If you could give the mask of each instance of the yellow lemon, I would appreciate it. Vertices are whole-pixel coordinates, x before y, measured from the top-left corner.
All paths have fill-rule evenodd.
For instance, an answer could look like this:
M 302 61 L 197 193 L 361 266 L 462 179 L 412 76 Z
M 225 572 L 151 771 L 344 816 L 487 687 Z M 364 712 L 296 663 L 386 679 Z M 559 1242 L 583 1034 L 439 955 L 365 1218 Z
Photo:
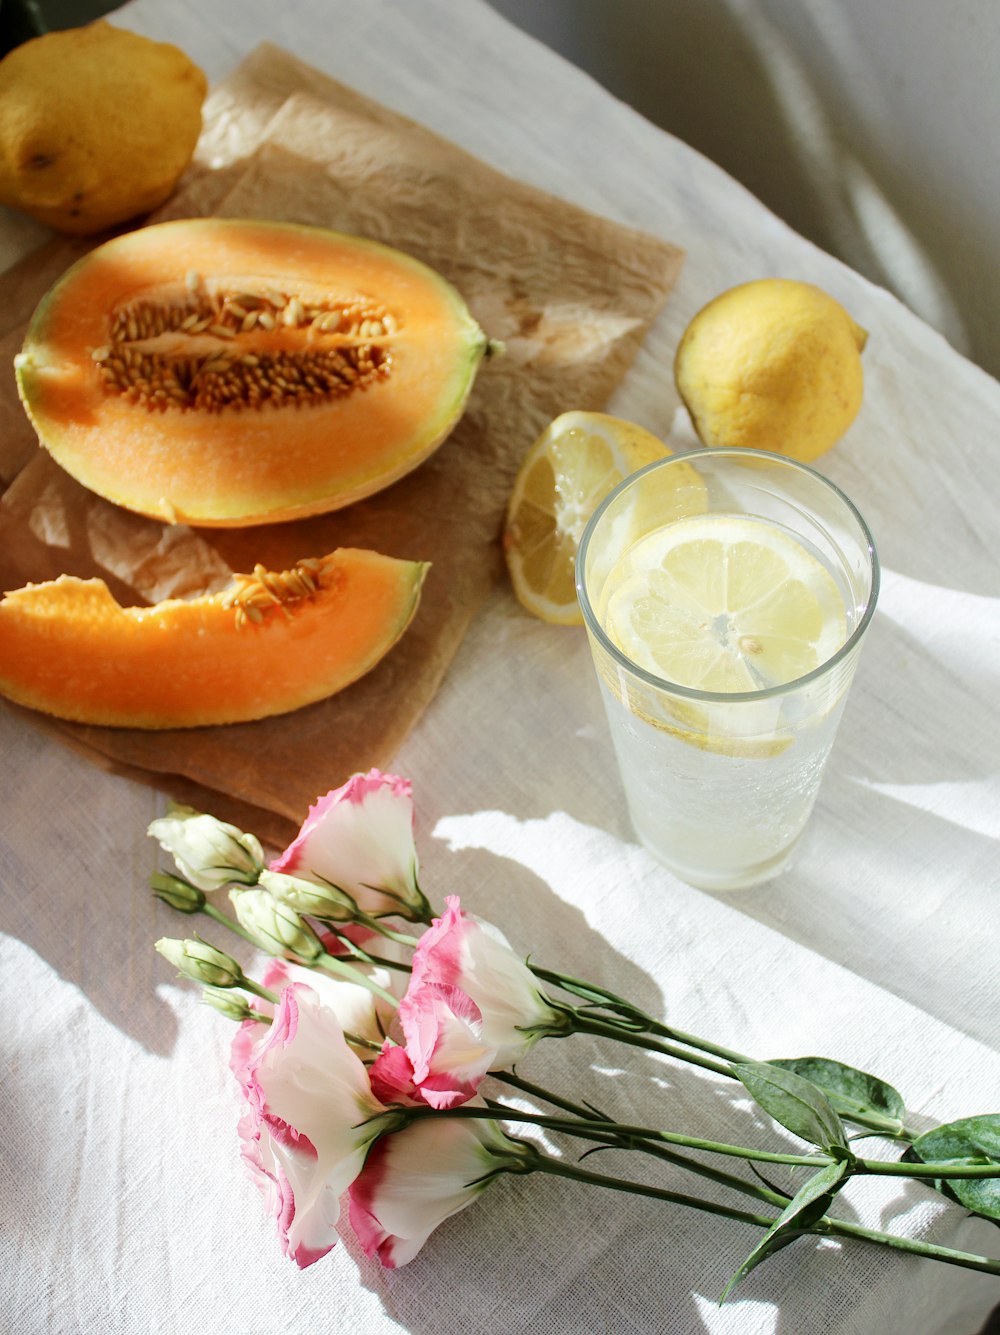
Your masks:
M 202 127 L 201 110 L 207 87 L 206 75 L 181 50 L 99 20 L 85 26 L 49 32 L 14 49 L 0 63 L 0 203 L 15 207 L 63 233 L 89 235 L 147 212 L 163 203 L 190 162 Z
M 536 617 L 558 624 L 583 624 L 575 589 L 575 560 L 580 539 L 588 520 L 601 501 L 628 475 L 672 451 L 642 426 L 605 414 L 571 410 L 553 420 L 531 447 L 520 468 L 510 497 L 503 539 L 504 551 L 514 590 L 521 604 Z
M 675 382 L 701 440 L 708 446 L 753 448 L 775 452 L 803 462 L 811 462 L 838 441 L 858 415 L 864 393 L 861 355 L 867 336 L 838 302 L 814 285 L 787 279 L 769 278 L 741 284 L 717 296 L 692 319 L 680 341 L 674 363 Z

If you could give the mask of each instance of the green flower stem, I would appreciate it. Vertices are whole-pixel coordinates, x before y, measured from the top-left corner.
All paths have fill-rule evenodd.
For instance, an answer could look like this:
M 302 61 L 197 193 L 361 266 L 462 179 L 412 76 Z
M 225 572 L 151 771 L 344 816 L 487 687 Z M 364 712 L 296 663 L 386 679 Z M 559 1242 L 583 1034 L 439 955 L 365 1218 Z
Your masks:
M 269 1002 L 269 1003 L 277 1005 L 280 1000 L 279 996 L 272 991 L 248 978 L 244 975 L 243 980 L 240 987 Z
M 833 1162 L 830 1156 L 819 1154 L 806 1156 L 770 1152 L 727 1144 L 665 1131 L 653 1130 L 607 1120 L 579 1118 L 569 1122 L 564 1118 L 507 1108 L 500 1112 L 495 1108 L 484 1108 L 466 1104 L 448 1110 L 444 1115 L 470 1118 L 510 1120 L 574 1134 L 595 1131 L 600 1138 L 610 1134 L 672 1145 L 756 1161 L 819 1168 Z M 406 1110 L 416 1119 L 430 1115 L 438 1115 L 438 1109 L 418 1107 Z
M 408 973 L 412 972 L 412 966 L 408 964 L 372 954 L 340 932 L 330 923 L 331 930 L 351 956 L 362 963 Z
M 822 1236 L 836 1236 L 871 1242 L 912 1255 L 940 1261 L 990 1274 L 1000 1275 L 1000 1260 L 874 1230 L 824 1216 L 820 1221 L 803 1231 Z M 537 1152 L 531 1161 L 535 1170 L 582 1182 L 675 1203 L 767 1228 L 774 1223 L 773 1219 L 651 1186 L 594 1173 Z
M 599 1137 L 595 1131 L 578 1130 L 570 1123 L 563 1128 L 565 1133 L 588 1139 L 598 1139 L 609 1147 L 638 1151 L 659 1159 L 782 1209 L 787 1205 L 789 1198 L 758 1183 L 752 1182 L 671 1150 L 661 1143 L 642 1137 L 638 1138 L 611 1132 Z M 583 1123 L 591 1119 L 591 1110 L 581 1107 L 511 1073 L 494 1073 L 494 1077 L 535 1097 L 540 1098 L 570 1113 Z M 499 1110 L 505 1105 L 496 1104 Z
M 876 1243 L 906 1253 L 1000 1276 L 1000 1259 L 991 1258 L 978 1254 L 964 1252 L 935 1244 L 907 1238 L 824 1216 L 807 1231 L 823 1236 L 837 1236 Z
M 222 912 L 210 903 L 206 903 L 200 911 L 205 915 L 242 938 L 257 949 L 260 949 L 260 943 L 244 928 L 236 920 Z
M 774 1218 L 752 1213 L 699 1198 L 646 1184 L 599 1174 L 548 1156 L 536 1151 L 529 1161 L 532 1170 L 589 1184 L 622 1191 L 689 1207 L 767 1229 L 774 1223 Z
M 637 1032 L 617 1027 L 612 1019 L 600 1021 L 608 1026 L 604 1035 L 637 1046 L 642 1046 L 735 1079 L 733 1072 L 722 1066 L 710 1065 L 673 1045 L 678 1043 L 727 1062 L 743 1063 L 752 1060 L 745 1055 L 658 1021 L 632 1003 L 603 987 L 533 964 L 529 961 L 528 966 L 539 979 L 552 983 L 577 995 L 584 995 L 629 1018 L 645 1032 L 672 1041 L 659 1047 L 637 1041 Z M 859 1113 L 850 1114 L 849 1120 L 889 1138 L 912 1142 L 920 1135 L 916 1130 L 874 1113 Z
M 407 933 L 395 930 L 385 925 L 384 920 L 365 913 L 359 909 L 355 909 L 352 913 L 352 921 L 366 927 L 387 939 L 414 949 L 419 943 L 418 939 Z
M 574 1134 L 595 1133 L 602 1138 L 609 1135 L 625 1139 L 672 1145 L 753 1161 L 814 1168 L 818 1169 L 835 1161 L 831 1156 L 822 1154 L 798 1155 L 767 1151 L 621 1123 L 606 1119 L 580 1116 L 569 1122 L 561 1118 L 504 1107 L 483 1109 L 465 1105 L 448 1111 L 448 1115 L 495 1118 L 499 1115 L 506 1119 Z M 912 1165 L 889 1164 L 876 1160 L 856 1160 L 851 1173 L 880 1175 L 888 1168 L 890 1175 L 935 1178 L 953 1177 L 957 1178 L 1000 1177 L 1000 1165 L 973 1165 L 942 1162 Z M 529 1092 L 535 1092 L 559 1105 L 565 1101 L 555 1099 L 537 1087 L 531 1087 L 515 1078 L 513 1082 Z M 909 1173 L 909 1168 L 918 1168 L 917 1173 Z
M 835 1162 L 832 1156 L 823 1154 L 797 1155 L 732 1145 L 661 1130 L 640 1127 L 600 1118 L 579 1117 L 572 1121 L 510 1108 L 481 1109 L 464 1105 L 448 1111 L 448 1115 L 495 1118 L 499 1112 L 504 1119 L 542 1126 L 548 1129 L 576 1134 L 594 1132 L 601 1138 L 611 1135 L 624 1139 L 679 1146 L 746 1160 L 818 1169 Z M 852 1164 L 852 1174 L 907 1176 L 914 1178 L 1000 1178 L 1000 1165 L 993 1164 L 980 1166 L 943 1161 L 923 1164 L 896 1164 L 883 1161 L 859 1159 Z M 515 1076 L 514 1083 L 559 1105 L 564 1103 L 536 1087 L 530 1087 Z
M 658 1036 L 664 1037 L 732 1062 L 741 1063 L 749 1060 L 746 1056 L 725 1047 L 711 1043 L 697 1036 L 685 1032 L 646 1016 L 650 1032 Z
M 379 1054 L 382 1050 L 382 1044 L 348 1030 L 343 1030 L 344 1038 L 350 1045 L 366 1049 Z
M 398 999 L 355 966 L 340 958 L 324 953 L 315 959 L 315 967 L 323 969 L 331 974 L 348 980 L 367 989 L 372 993 L 387 1003 L 394 1009 L 398 1007 Z
M 920 1132 L 895 1119 L 883 1117 L 876 1113 L 851 1112 L 842 1114 L 845 1120 L 864 1128 L 885 1138 L 910 1143 L 919 1138 Z
M 972 1164 L 952 1161 L 908 1162 L 892 1162 L 864 1159 L 858 1159 L 856 1163 L 858 1171 L 873 1175 L 906 1177 L 914 1179 L 980 1179 L 1000 1178 L 1000 1163 Z
M 609 1021 L 585 1014 L 578 1009 L 573 1012 L 573 1032 L 586 1033 L 615 1039 L 628 1045 L 641 1048 L 679 1059 L 726 1077 L 735 1078 L 730 1068 L 707 1057 L 700 1057 L 691 1052 L 685 1051 L 673 1044 L 622 1028 Z
M 593 999 L 602 1001 L 609 1007 L 630 1015 L 649 1032 L 681 1043 L 730 1062 L 744 1062 L 749 1060 L 745 1055 L 666 1025 L 647 1014 L 633 1003 L 603 987 L 533 964 L 529 961 L 528 966 L 537 977 L 578 994 L 589 994 Z

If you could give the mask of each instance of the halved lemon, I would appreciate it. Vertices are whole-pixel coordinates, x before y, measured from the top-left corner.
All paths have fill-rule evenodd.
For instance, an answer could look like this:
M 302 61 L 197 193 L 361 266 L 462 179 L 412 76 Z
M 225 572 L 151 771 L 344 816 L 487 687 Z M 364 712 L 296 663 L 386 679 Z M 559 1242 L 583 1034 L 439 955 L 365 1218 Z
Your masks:
M 633 662 L 664 679 L 689 688 L 721 693 L 752 692 L 794 681 L 823 664 L 847 639 L 845 603 L 834 579 L 820 560 L 789 534 L 763 520 L 724 514 L 687 517 L 647 534 L 627 552 L 608 576 L 600 617 L 610 638 Z
M 504 552 L 514 589 L 521 604 L 536 617 L 558 624 L 583 624 L 575 590 L 575 559 L 584 528 L 599 503 L 628 475 L 671 452 L 665 444 L 639 425 L 601 413 L 573 410 L 556 417 L 533 444 L 521 466 L 510 498 L 503 539 Z

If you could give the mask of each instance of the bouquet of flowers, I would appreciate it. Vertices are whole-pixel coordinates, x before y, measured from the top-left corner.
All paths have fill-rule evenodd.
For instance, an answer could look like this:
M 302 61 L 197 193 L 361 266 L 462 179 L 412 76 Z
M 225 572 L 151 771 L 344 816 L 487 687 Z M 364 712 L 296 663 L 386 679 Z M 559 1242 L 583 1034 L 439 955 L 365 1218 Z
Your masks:
M 203 915 L 271 957 L 256 979 L 230 954 L 199 935 L 155 943 L 163 956 L 202 987 L 204 1001 L 238 1023 L 230 1062 L 246 1102 L 239 1128 L 244 1160 L 274 1218 L 283 1250 L 303 1268 L 321 1259 L 336 1243 L 343 1193 L 349 1198 L 349 1222 L 366 1252 L 392 1268 L 412 1260 L 436 1226 L 477 1199 L 500 1174 L 546 1173 L 726 1216 L 760 1228 L 760 1238 L 729 1280 L 723 1298 L 759 1263 L 800 1235 L 854 1239 L 999 1275 L 1000 1261 L 861 1226 L 829 1213 L 839 1191 L 859 1174 L 919 1179 L 985 1219 L 1000 1220 L 1000 1115 L 972 1116 L 919 1134 L 908 1126 L 904 1101 L 889 1083 L 841 1063 L 817 1056 L 762 1062 L 663 1023 L 611 991 L 519 957 L 498 928 L 464 911 L 454 895 L 436 917 L 419 884 L 411 784 L 373 769 L 318 800 L 290 846 L 267 864 L 258 839 L 206 814 L 175 805 L 148 831 L 174 859 L 176 871 L 153 874 L 153 893 L 182 913 Z M 805 1143 L 800 1154 L 716 1142 L 672 1129 L 625 1124 L 520 1076 L 517 1064 L 539 1042 L 578 1033 L 634 1046 L 732 1078 L 778 1124 Z M 636 1180 L 605 1175 L 514 1134 L 518 1126 L 541 1127 L 592 1147 L 610 1147 L 668 1162 L 734 1193 L 732 1205 Z M 872 1134 L 903 1146 L 894 1159 L 863 1158 L 856 1143 Z M 787 1165 L 800 1184 L 785 1191 L 764 1177 L 764 1165 Z M 744 1160 L 753 1173 L 729 1171 L 734 1160 Z M 213 901 L 227 889 L 231 914 Z M 527 1111 L 524 1095 L 550 1111 Z

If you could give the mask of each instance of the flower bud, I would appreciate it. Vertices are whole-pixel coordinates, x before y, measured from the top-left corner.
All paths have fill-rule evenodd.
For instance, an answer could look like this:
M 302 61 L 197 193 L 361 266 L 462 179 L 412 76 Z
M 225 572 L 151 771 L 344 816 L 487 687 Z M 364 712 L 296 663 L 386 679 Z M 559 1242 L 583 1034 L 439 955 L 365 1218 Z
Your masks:
M 163 938 L 155 943 L 155 949 L 177 968 L 180 974 L 200 983 L 222 988 L 238 987 L 244 980 L 243 972 L 238 962 L 230 956 L 198 938 L 180 940 L 168 938 Z
M 239 1022 L 248 1019 L 266 1022 L 270 1018 L 256 1011 L 238 994 L 211 986 L 204 986 L 201 999 L 203 1003 L 212 1007 L 229 1018 Z
M 181 873 L 198 888 L 204 891 L 217 890 L 233 882 L 254 885 L 263 865 L 263 852 L 258 840 L 251 834 L 244 833 L 236 827 L 182 805 L 171 804 L 166 816 L 154 820 L 148 827 L 148 834 L 159 842 L 162 848 L 172 855 Z
M 199 912 L 205 905 L 205 895 L 187 880 L 169 873 L 155 871 L 149 879 L 154 896 L 180 912 L 192 914 Z
M 276 901 L 301 914 L 307 914 L 324 921 L 345 922 L 352 921 L 357 907 L 352 897 L 334 886 L 324 883 L 315 883 L 290 875 L 266 869 L 260 873 L 259 885 L 270 893 Z
M 234 890 L 229 893 L 239 922 L 269 953 L 286 956 L 310 964 L 326 952 L 315 933 L 294 910 L 279 902 L 264 889 Z

